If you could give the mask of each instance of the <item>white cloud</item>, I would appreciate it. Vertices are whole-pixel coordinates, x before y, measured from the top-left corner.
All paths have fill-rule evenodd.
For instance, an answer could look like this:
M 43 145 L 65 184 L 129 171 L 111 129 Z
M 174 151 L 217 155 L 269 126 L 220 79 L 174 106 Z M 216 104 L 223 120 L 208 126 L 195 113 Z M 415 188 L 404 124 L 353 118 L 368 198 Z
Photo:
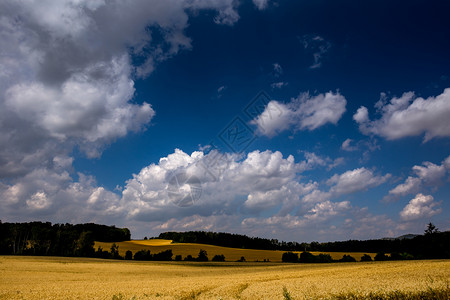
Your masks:
M 347 139 L 342 143 L 341 148 L 341 149 L 345 151 L 349 151 L 349 152 L 358 150 L 358 148 L 357 146 L 353 146 L 351 145 L 353 141 L 354 140 L 347 138 L 349 139 Z
M 400 213 L 401 218 L 406 221 L 411 221 L 429 217 L 441 213 L 442 210 L 440 208 L 432 209 L 440 204 L 434 202 L 434 198 L 430 195 L 424 195 L 419 193 L 408 203 Z
M 307 93 L 302 94 L 298 97 L 291 100 L 287 105 L 274 100 L 270 101 L 263 112 L 250 123 L 257 125 L 260 133 L 265 135 L 271 137 L 285 130 L 292 128 L 295 130 L 314 130 L 328 123 L 336 125 L 346 110 L 346 98 L 338 93 L 329 92 L 325 94 L 321 94 L 312 97 Z
M 232 25 L 239 17 L 236 11 L 238 3 L 233 0 L 197 0 L 175 1 L 157 0 L 149 1 L 137 0 L 131 4 L 119 1 L 112 2 L 96 1 L 43 1 L 35 2 L 1 1 L 0 6 L 0 46 L 2 71 L 0 71 L 0 109 L 0 143 L 9 146 L 0 148 L 0 177 L 13 176 L 32 171 L 35 166 L 32 162 L 50 161 L 54 156 L 64 156 L 71 152 L 74 146 L 78 146 L 89 156 L 99 156 L 106 145 L 132 131 L 144 130 L 156 113 L 147 102 L 135 103 L 134 94 L 134 76 L 144 77 L 149 75 L 159 63 L 175 55 L 182 50 L 191 48 L 191 41 L 184 32 L 188 25 L 189 13 L 203 9 L 217 11 L 216 22 Z M 132 56 L 137 57 L 141 64 L 131 65 Z M 156 34 L 162 38 L 153 39 Z
M 267 8 L 268 4 L 269 1 L 267 0 L 252 0 L 254 4 L 259 10 L 263 10 Z
M 363 167 L 352 170 L 347 171 L 341 174 L 340 175 L 336 174 L 330 178 L 327 182 L 327 184 L 332 185 L 330 192 L 338 195 L 354 193 L 360 191 L 366 190 L 369 188 L 375 187 L 382 184 L 392 176 L 389 174 L 382 176 L 378 176 L 374 175 L 372 171 Z
M 381 117 L 377 120 L 370 121 L 366 107 L 360 107 L 353 117 L 355 121 L 359 124 L 359 128 L 362 133 L 368 135 L 378 135 L 384 137 L 389 140 L 393 140 L 411 136 L 418 136 L 424 134 L 424 143 L 434 138 L 450 136 L 450 99 L 450 88 L 446 88 L 443 93 L 435 97 L 424 98 L 415 96 L 412 92 L 405 93 L 399 98 L 394 97 L 387 103 L 383 99 L 376 103 L 376 107 L 381 113 Z
M 158 218 L 162 216 L 171 217 L 181 214 L 192 214 L 191 208 L 179 210 L 168 192 L 169 182 L 174 174 L 185 173 L 190 177 L 194 176 L 201 182 L 202 196 L 198 201 L 198 206 L 194 211 L 202 210 L 207 215 L 225 211 L 233 214 L 239 205 L 252 212 L 263 211 L 280 205 L 284 207 L 300 205 L 300 196 L 309 192 L 315 187 L 314 183 L 298 183 L 297 173 L 301 170 L 300 164 L 294 162 L 294 158 L 290 156 L 284 159 L 280 152 L 266 151 L 262 152 L 256 151 L 249 153 L 241 162 L 239 156 L 226 154 L 227 160 L 214 161 L 214 169 L 220 169 L 220 176 L 212 177 L 209 173 L 217 171 L 205 169 L 205 165 L 219 155 L 215 150 L 207 154 L 200 151 L 195 152 L 189 155 L 178 149 L 174 153 L 160 160 L 159 164 L 153 164 L 141 170 L 141 172 L 128 181 L 123 193 L 123 202 L 131 218 L 151 217 Z
M 383 200 L 390 200 L 394 197 L 417 193 L 426 187 L 430 187 L 435 188 L 443 183 L 442 181 L 450 170 L 450 165 L 446 164 L 450 160 L 450 156 L 443 161 L 441 165 L 437 165 L 430 162 L 423 162 L 422 165 L 416 165 L 411 168 L 415 176 L 408 176 L 404 183 L 398 185 L 394 188 L 389 191 L 389 195 Z
M 135 99 L 134 79 L 149 76 L 159 63 L 172 57 L 184 49 L 191 49 L 191 39 L 185 35 L 190 14 L 203 9 L 216 12 L 215 23 L 231 25 L 239 19 L 236 9 L 239 3 L 233 0 L 192 0 L 180 1 L 154 0 L 150 1 L 138 0 L 131 3 L 120 1 L 75 0 L 61 1 L 7 1 L 0 1 L 0 66 L 0 157 L 0 209 L 3 217 L 22 219 L 41 217 L 63 222 L 97 221 L 110 223 L 113 217 L 123 216 L 113 222 L 118 225 L 123 221 L 124 211 L 119 195 L 97 186 L 94 178 L 80 174 L 73 178 L 73 151 L 78 148 L 89 157 L 98 157 L 109 144 L 129 133 L 145 130 L 155 115 L 151 105 L 144 99 Z M 140 61 L 138 65 L 131 64 Z

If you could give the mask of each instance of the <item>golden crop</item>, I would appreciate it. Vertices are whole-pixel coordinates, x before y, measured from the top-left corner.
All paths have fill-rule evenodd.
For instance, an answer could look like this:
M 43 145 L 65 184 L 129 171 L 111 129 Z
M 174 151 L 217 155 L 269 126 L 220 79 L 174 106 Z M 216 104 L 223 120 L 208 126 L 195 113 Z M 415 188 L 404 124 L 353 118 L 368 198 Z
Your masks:
M 150 250 L 152 254 L 171 249 L 174 255 L 182 255 L 183 258 L 190 254 L 195 258 L 198 254 L 200 249 L 206 250 L 210 260 L 215 255 L 224 254 L 226 261 L 238 261 L 243 255 L 247 261 L 264 261 L 264 259 L 274 262 L 281 262 L 282 255 L 285 251 L 262 250 L 244 249 L 223 247 L 211 245 L 190 243 L 171 243 L 171 240 L 155 239 L 150 240 L 134 240 L 116 243 L 119 247 L 119 251 L 120 255 L 125 256 L 125 252 L 129 250 L 133 252 L 133 254 L 140 250 Z M 364 253 L 350 252 L 310 252 L 314 254 L 325 253 L 330 254 L 332 258 L 337 260 L 342 258 L 344 254 L 351 254 L 358 262 Z M 96 250 L 99 246 L 109 251 L 113 243 L 95 242 L 95 248 Z M 376 255 L 373 253 L 367 253 L 373 258 Z
M 284 286 L 293 299 L 314 299 L 344 292 L 368 293 L 372 291 L 387 292 L 396 290 L 409 291 L 425 290 L 429 288 L 439 288 L 447 284 L 450 278 L 450 260 L 369 262 L 363 263 L 302 264 L 262 263 L 249 262 L 245 263 L 148 262 L 108 260 L 81 258 L 0 256 L 0 299 L 113 299 L 113 297 L 125 299 L 196 299 L 282 299 Z

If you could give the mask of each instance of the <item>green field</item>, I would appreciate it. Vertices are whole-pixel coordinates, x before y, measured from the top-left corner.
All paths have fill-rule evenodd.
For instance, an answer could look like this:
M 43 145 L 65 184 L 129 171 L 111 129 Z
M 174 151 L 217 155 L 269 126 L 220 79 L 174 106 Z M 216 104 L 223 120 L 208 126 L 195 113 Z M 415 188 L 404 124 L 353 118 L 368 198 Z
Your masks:
M 171 243 L 172 240 L 152 239 L 150 240 L 134 240 L 116 243 L 119 247 L 119 252 L 121 256 L 125 256 L 125 252 L 129 250 L 133 252 L 133 254 L 140 250 L 150 250 L 152 254 L 171 249 L 174 255 L 182 255 L 183 258 L 190 254 L 195 258 L 198 254 L 200 249 L 206 250 L 210 259 L 215 255 L 224 254 L 226 261 L 235 261 L 244 256 L 246 260 L 252 262 L 268 260 L 272 262 L 281 262 L 282 254 L 287 251 L 262 250 L 244 249 L 223 247 L 211 245 L 190 243 Z M 358 262 L 364 253 L 354 252 L 310 252 L 314 254 L 325 253 L 330 254 L 333 259 L 341 259 L 344 254 L 351 254 Z M 96 242 L 94 246 L 96 250 L 99 246 L 109 251 L 113 243 Z M 373 258 L 376 255 L 373 253 L 367 253 Z
M 115 299 L 172 299 L 329 299 L 334 295 L 349 294 L 366 295 L 371 292 L 385 295 L 391 293 L 414 293 L 434 291 L 448 291 L 448 284 L 450 277 L 450 260 L 369 262 L 363 263 L 297 264 L 269 263 L 249 263 L 146 262 L 81 258 L 0 256 L 0 299 Z

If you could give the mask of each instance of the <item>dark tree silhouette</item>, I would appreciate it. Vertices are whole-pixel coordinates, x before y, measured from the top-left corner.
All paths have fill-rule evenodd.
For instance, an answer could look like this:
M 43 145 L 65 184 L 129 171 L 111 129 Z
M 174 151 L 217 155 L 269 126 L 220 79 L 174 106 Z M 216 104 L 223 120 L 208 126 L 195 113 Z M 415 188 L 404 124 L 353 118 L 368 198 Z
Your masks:
M 425 235 L 429 235 L 431 234 L 438 233 L 439 231 L 434 224 L 430 222 L 427 226 L 427 229 L 425 231 Z
M 206 250 L 200 249 L 198 256 L 196 260 L 200 262 L 203 262 L 208 261 L 207 252 Z

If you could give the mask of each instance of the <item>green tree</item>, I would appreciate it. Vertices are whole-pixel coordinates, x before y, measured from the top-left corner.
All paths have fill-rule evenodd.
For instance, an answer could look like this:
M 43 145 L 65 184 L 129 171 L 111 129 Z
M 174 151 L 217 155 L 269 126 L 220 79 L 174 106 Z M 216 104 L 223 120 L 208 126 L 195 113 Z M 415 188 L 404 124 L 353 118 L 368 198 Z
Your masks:
M 128 260 L 132 260 L 133 256 L 133 255 L 132 251 L 128 250 L 127 250 L 125 255 L 125 259 Z
M 389 258 L 385 253 L 381 252 L 379 253 L 377 253 L 374 259 L 376 261 L 385 261 L 389 259 Z
M 223 262 L 225 261 L 225 257 L 222 253 L 221 255 L 215 255 L 212 259 L 212 261 L 218 261 Z
M 372 261 L 372 257 L 370 255 L 366 254 L 365 254 L 362 256 L 360 261 L 363 262 Z
M 94 246 L 94 238 L 92 232 L 88 231 L 83 231 L 76 242 L 74 251 L 74 255 L 79 256 L 90 257 L 94 256 L 95 251 Z
M 288 262 L 295 263 L 299 262 L 298 254 L 291 252 L 286 252 L 282 254 L 282 262 Z
M 115 259 L 119 259 L 123 258 L 119 255 L 119 246 L 114 243 L 113 243 L 111 247 L 111 258 Z
M 200 249 L 197 259 L 197 261 L 204 262 L 204 261 L 208 261 L 207 252 L 206 250 Z
M 440 232 L 439 231 L 437 227 L 432 223 L 431 222 L 427 225 L 427 229 L 425 231 L 425 235 L 430 235 L 436 233 Z

